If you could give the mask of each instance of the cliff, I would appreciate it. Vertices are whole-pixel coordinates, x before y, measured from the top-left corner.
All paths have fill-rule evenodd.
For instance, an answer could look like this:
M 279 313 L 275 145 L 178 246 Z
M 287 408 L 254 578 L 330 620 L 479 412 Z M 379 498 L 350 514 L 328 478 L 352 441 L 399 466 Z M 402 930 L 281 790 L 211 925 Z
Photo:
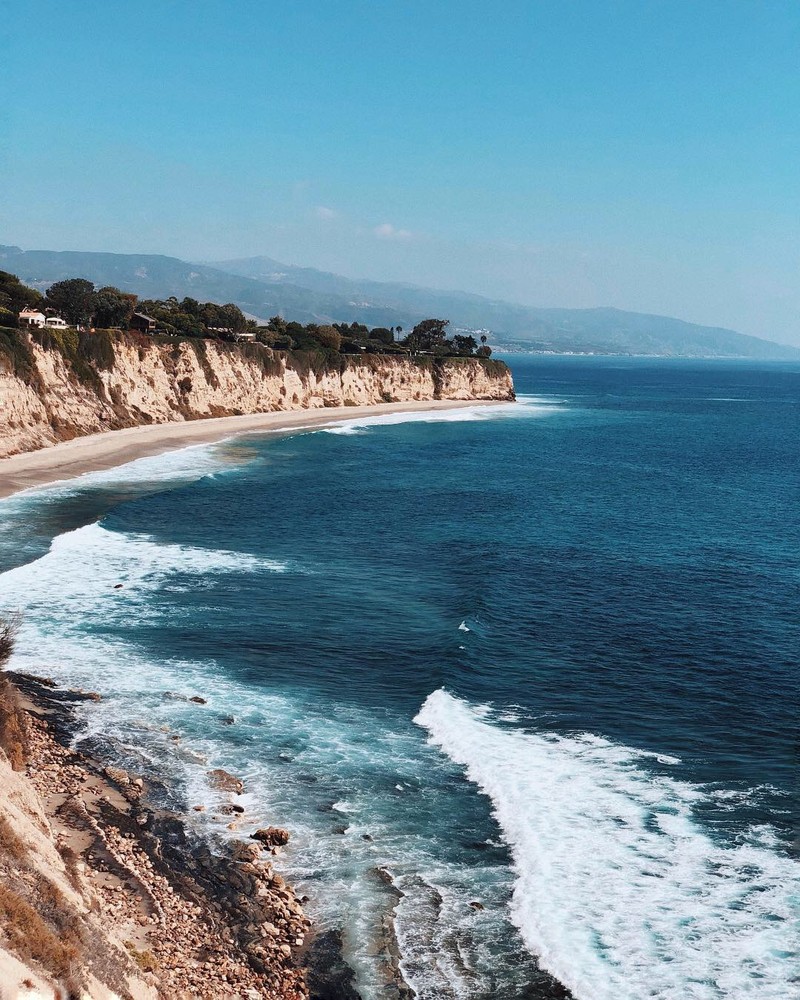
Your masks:
M 157 339 L 108 331 L 89 333 L 0 330 L 0 457 L 37 449 L 82 435 L 129 426 L 283 410 L 417 400 L 505 400 L 514 399 L 512 376 L 504 362 L 471 357 L 441 358 L 394 355 L 346 355 L 333 352 L 281 352 L 256 344 L 236 345 L 218 341 Z
M 60 692 L 30 678 L 17 677 L 27 689 L 23 700 L 7 675 L 0 672 L 0 996 L 5 1000 L 78 1000 L 222 1000 L 309 1000 L 302 960 L 304 938 L 310 926 L 290 887 L 271 869 L 269 849 L 252 837 L 231 842 L 224 854 L 193 847 L 178 817 L 148 808 L 146 782 L 117 767 L 108 767 L 63 745 L 68 740 L 68 705 L 80 692 Z M 220 811 L 238 816 L 237 826 L 248 822 L 225 801 L 232 796 L 220 789 Z M 258 836 L 285 831 L 265 830 Z

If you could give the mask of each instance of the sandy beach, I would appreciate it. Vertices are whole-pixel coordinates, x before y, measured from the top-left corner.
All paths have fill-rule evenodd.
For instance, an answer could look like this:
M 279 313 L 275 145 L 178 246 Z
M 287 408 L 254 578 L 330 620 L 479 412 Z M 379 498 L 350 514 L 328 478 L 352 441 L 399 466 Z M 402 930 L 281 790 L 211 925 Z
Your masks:
M 0 459 L 0 499 L 16 492 L 106 469 L 142 458 L 193 445 L 212 443 L 250 432 L 288 430 L 328 425 L 338 421 L 396 413 L 497 405 L 495 401 L 455 400 L 428 400 L 409 402 L 283 411 L 181 422 L 145 425 L 84 436 L 46 448 Z

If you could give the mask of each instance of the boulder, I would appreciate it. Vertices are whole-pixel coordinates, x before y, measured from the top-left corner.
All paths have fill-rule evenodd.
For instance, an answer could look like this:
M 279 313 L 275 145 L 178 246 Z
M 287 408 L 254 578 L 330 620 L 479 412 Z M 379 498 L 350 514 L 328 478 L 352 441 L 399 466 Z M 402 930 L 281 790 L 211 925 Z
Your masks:
M 241 794 L 244 790 L 244 784 L 242 781 L 223 769 L 218 768 L 207 771 L 207 775 L 212 787 L 237 794 Z
M 289 842 L 289 834 L 287 830 L 273 826 L 257 830 L 251 835 L 251 839 L 261 842 L 265 847 L 270 848 L 284 846 Z

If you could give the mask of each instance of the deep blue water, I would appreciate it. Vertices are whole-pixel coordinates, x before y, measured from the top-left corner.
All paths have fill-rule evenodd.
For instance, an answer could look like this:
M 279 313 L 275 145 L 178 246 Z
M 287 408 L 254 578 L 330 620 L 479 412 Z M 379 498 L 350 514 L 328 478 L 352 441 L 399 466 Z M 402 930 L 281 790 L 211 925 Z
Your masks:
M 189 451 L 5 501 L 4 565 L 24 564 L 0 577 L 0 604 L 27 613 L 16 666 L 103 691 L 105 701 L 86 709 L 86 736 L 168 778 L 172 801 L 211 807 L 195 820 L 204 832 L 227 835 L 204 777 L 207 767 L 224 766 L 246 777 L 251 816 L 290 827 L 294 840 L 280 864 L 303 887 L 319 925 L 340 927 L 364 997 L 388 995 L 383 967 L 386 916 L 393 913 L 404 975 L 423 997 L 549 997 L 558 992 L 532 959 L 582 998 L 787 998 L 798 966 L 789 921 L 798 913 L 798 868 L 795 855 L 800 564 L 800 365 L 514 356 L 518 405 L 413 420 L 352 422 L 331 431 L 245 438 L 221 447 Z M 162 695 L 167 691 L 209 698 L 205 708 Z

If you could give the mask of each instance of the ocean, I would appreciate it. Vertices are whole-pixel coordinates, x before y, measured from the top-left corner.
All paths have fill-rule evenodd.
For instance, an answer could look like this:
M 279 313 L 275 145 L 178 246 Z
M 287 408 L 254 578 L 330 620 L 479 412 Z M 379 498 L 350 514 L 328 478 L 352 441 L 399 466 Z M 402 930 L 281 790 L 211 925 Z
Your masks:
M 324 430 L 260 435 L 176 452 L 11 497 L 0 504 L 0 608 L 22 612 L 23 625 L 12 666 L 103 695 L 80 706 L 79 745 L 149 775 L 156 799 L 187 814 L 199 836 L 232 837 L 205 772 L 221 766 L 245 780 L 246 833 L 257 825 L 285 825 L 293 837 L 276 865 L 309 898 L 305 908 L 320 930 L 337 929 L 363 1000 L 393 995 L 396 967 L 420 998 L 631 1000 L 786 1000 L 798 986 L 797 714 L 800 638 L 800 364 L 514 356 L 518 403 L 352 420 Z

